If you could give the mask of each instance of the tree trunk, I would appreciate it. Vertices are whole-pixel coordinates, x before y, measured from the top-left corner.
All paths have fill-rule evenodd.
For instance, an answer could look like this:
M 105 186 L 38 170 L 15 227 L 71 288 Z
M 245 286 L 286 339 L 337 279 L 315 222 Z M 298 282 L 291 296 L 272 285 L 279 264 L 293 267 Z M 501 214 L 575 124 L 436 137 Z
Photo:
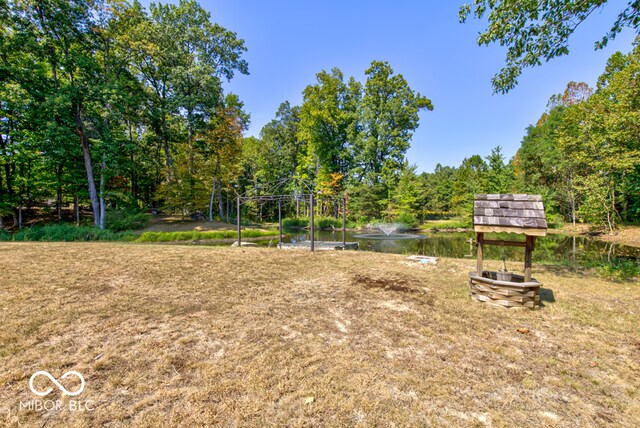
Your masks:
M 213 222 L 213 209 L 214 199 L 216 187 L 216 181 L 217 180 L 213 179 L 211 195 L 210 194 L 209 213 L 209 222 Z
M 611 181 L 611 207 L 612 211 L 611 230 L 612 232 L 617 226 L 616 222 L 619 214 L 616 207 L 616 200 L 615 183 Z
M 7 194 L 11 196 L 13 194 L 12 179 L 12 172 L 10 162 L 6 161 L 4 164 L 6 180 Z M 3 136 L 0 132 L 0 144 L 1 154 L 10 159 L 11 152 L 7 149 L 7 145 L 9 137 L 3 138 Z
M 135 200 L 138 194 L 137 183 L 137 178 L 134 160 L 134 151 L 133 146 L 134 148 L 132 133 L 132 126 L 131 122 L 128 118 L 127 120 L 128 134 L 129 144 L 131 148 L 130 155 L 130 172 L 131 188 L 132 198 Z
M 106 219 L 106 207 L 104 195 L 105 193 L 105 185 L 106 163 L 106 153 L 102 153 L 102 158 L 100 174 L 100 195 L 99 199 L 100 205 L 100 217 L 99 228 L 104 230 Z
M 76 222 L 76 225 L 79 226 L 80 224 L 80 220 L 79 203 L 77 191 L 76 191 L 74 195 L 74 214 Z
M 221 181 L 222 180 L 218 179 L 218 184 L 217 188 L 218 192 L 218 206 L 219 210 L 220 220 L 224 219 L 223 207 L 222 194 L 222 186 Z
M 187 130 L 188 134 L 187 136 L 188 140 L 189 158 L 189 172 L 190 178 L 193 186 L 194 164 L 195 163 L 194 156 L 193 136 L 192 117 L 192 113 L 190 110 L 187 114 Z
M 87 175 L 89 196 L 90 198 L 93 214 L 95 226 L 100 226 L 100 204 L 97 193 L 93 169 L 90 151 L 90 144 L 86 136 L 83 122 L 80 116 L 80 107 L 78 107 L 75 114 L 75 118 L 77 129 L 76 131 L 79 136 L 82 149 L 85 167 Z
M 61 220 L 62 214 L 61 216 L 62 202 L 62 181 L 63 165 L 59 164 L 56 172 L 57 178 L 57 188 L 56 207 L 58 220 Z
M 166 177 L 167 181 L 170 181 L 172 176 L 171 171 L 173 167 L 173 160 L 170 151 L 167 128 L 166 117 L 163 111 L 162 125 L 163 133 L 163 147 L 165 154 Z
M 0 213 L 0 231 L 5 231 L 5 228 L 2 216 Z

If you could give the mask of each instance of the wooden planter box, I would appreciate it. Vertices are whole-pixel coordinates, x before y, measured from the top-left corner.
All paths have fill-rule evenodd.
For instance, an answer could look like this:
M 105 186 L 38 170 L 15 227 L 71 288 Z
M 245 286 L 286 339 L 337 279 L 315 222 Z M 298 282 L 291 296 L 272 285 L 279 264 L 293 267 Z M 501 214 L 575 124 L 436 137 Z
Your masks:
M 532 278 L 531 281 L 525 282 L 524 277 L 520 275 L 512 274 L 511 281 L 502 281 L 497 279 L 496 272 L 484 271 L 482 276 L 478 276 L 476 272 L 470 272 L 470 293 L 471 297 L 477 300 L 494 306 L 511 308 L 514 307 L 529 308 L 533 309 L 539 307 L 539 290 L 542 284 Z

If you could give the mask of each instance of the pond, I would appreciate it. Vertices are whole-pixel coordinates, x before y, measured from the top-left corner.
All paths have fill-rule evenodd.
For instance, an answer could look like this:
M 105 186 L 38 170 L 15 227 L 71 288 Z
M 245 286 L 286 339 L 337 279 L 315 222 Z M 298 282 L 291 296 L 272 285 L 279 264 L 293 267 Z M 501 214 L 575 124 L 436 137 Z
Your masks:
M 589 262 L 602 261 L 609 261 L 613 259 L 623 259 L 640 260 L 640 248 L 605 242 L 586 237 L 550 234 L 545 237 L 538 238 L 533 256 L 535 262 L 571 265 L 575 264 L 582 265 Z M 475 258 L 475 246 L 467 242 L 476 235 L 472 232 L 450 233 L 443 232 L 416 234 L 415 239 L 371 239 L 360 237 L 363 233 L 347 231 L 346 240 L 352 242 L 359 242 L 359 250 L 401 254 L 409 254 L 459 258 Z M 325 241 L 342 241 L 342 231 L 316 231 L 314 239 Z M 283 242 L 301 241 L 309 239 L 309 232 L 305 230 L 287 230 Z M 507 260 L 523 260 L 524 252 L 522 248 L 505 246 L 504 250 Z M 502 260 L 503 248 L 496 246 L 486 246 L 484 258 L 489 259 Z M 523 236 L 500 234 L 486 234 L 486 239 L 524 240 Z M 270 240 L 260 241 L 260 245 L 276 245 L 277 236 Z

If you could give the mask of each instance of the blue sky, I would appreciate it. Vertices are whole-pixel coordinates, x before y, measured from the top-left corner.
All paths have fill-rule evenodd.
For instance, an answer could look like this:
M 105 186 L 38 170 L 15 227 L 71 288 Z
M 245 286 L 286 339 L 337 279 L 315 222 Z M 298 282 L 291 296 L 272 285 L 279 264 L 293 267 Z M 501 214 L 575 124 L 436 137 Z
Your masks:
M 235 32 L 244 39 L 248 50 L 244 58 L 249 62 L 250 76 L 236 76 L 225 88 L 239 95 L 252 118 L 248 134 L 257 136 L 262 126 L 272 119 L 280 103 L 287 100 L 294 104 L 301 104 L 303 87 L 315 81 L 315 73 L 338 66 L 345 74 L 364 82 L 364 71 L 373 59 L 388 61 L 396 72 L 404 75 L 410 86 L 432 100 L 435 111 L 421 113 L 420 126 L 414 135 L 407 159 L 422 171 L 432 171 L 437 164 L 458 166 L 464 158 L 474 154 L 488 155 L 493 147 L 500 145 L 508 158 L 515 154 L 528 125 L 537 121 L 552 94 L 562 92 L 569 81 L 585 81 L 593 87 L 610 54 L 618 50 L 629 52 L 634 36 L 632 31 L 624 32 L 604 50 L 594 51 L 594 42 L 602 37 L 628 2 L 617 0 L 611 1 L 580 27 L 571 39 L 570 55 L 524 72 L 517 87 L 506 95 L 492 95 L 491 78 L 504 63 L 504 49 L 498 46 L 478 47 L 475 39 L 485 23 L 474 20 L 458 24 L 458 7 L 465 1 L 390 1 L 360 0 L 288 1 L 205 0 L 200 3 L 211 12 L 212 20 Z

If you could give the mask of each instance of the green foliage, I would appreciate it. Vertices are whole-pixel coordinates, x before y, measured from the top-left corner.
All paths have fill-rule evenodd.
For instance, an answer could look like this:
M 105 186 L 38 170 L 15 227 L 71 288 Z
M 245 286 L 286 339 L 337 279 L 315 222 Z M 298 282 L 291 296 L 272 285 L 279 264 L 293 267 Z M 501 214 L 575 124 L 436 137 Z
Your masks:
M 505 159 L 501 152 L 502 148 L 498 146 L 492 150 L 491 155 L 487 156 L 486 191 L 488 193 L 508 193 L 513 186 L 513 176 L 512 166 L 509 164 L 505 164 Z
M 314 227 L 320 230 L 337 229 L 342 229 L 342 219 L 338 219 L 331 217 L 320 217 L 314 216 Z M 305 228 L 309 227 L 310 221 L 308 217 L 301 217 L 299 218 L 286 218 L 282 220 L 283 228 L 286 229 Z M 347 222 L 347 228 L 352 223 Z
M 332 228 L 338 229 L 342 227 L 342 220 L 331 217 L 321 217 L 315 218 L 314 216 L 314 224 L 319 230 L 334 229 Z
M 428 216 L 428 212 L 450 212 L 452 209 L 452 200 L 453 182 L 454 176 L 457 172 L 456 168 L 437 164 L 433 173 L 422 173 L 418 178 L 418 185 L 420 189 L 421 198 L 420 202 L 423 208 L 423 216 Z
M 308 86 L 303 90 L 304 101 L 300 109 L 299 139 L 306 142 L 309 148 L 307 157 L 301 160 L 302 166 L 311 177 L 317 172 L 324 174 L 339 173 L 344 176 L 350 173 L 354 160 L 353 145 L 358 129 L 359 111 L 362 89 L 362 85 L 351 78 L 348 83 L 344 83 L 344 74 L 337 68 L 333 68 L 330 73 L 323 70 L 316 75 L 317 84 Z
M 231 230 L 224 230 L 222 231 L 191 231 L 169 232 L 144 232 L 134 241 L 139 242 L 158 242 L 177 241 L 200 240 L 211 240 L 237 238 L 237 231 Z M 277 235 L 277 231 L 251 230 L 241 230 L 241 238 L 253 238 L 273 236 Z
M 565 222 L 562 214 L 550 212 L 546 214 L 546 218 L 548 227 L 553 229 L 557 229 L 561 228 L 564 224 Z
M 454 216 L 456 214 L 455 213 L 443 211 L 423 211 L 423 216 L 425 220 L 447 220 Z
M 284 218 L 282 221 L 283 228 L 287 229 L 291 229 L 308 227 L 310 223 L 310 221 L 308 217 L 301 217 L 297 218 Z
M 129 232 L 115 232 L 110 230 L 97 228 L 90 226 L 77 226 L 67 223 L 58 223 L 41 226 L 35 226 L 32 228 L 24 228 L 13 234 L 0 234 L 0 240 L 13 241 L 63 241 L 67 242 L 74 241 L 130 241 L 136 239 L 135 235 Z
M 116 232 L 141 229 L 145 227 L 149 221 L 149 215 L 142 210 L 133 208 L 123 208 L 117 210 L 109 211 L 107 217 L 107 221 L 106 225 L 109 230 Z
M 364 219 L 399 216 L 402 210 L 418 217 L 419 197 L 415 181 L 403 182 L 398 197 L 394 198 L 405 164 L 405 157 L 412 136 L 419 123 L 419 111 L 433 108 L 430 100 L 413 90 L 401 74 L 396 74 L 388 63 L 374 60 L 365 72 L 367 81 L 363 84 L 352 78 L 347 79 L 338 68 L 317 73 L 315 84 L 308 85 L 303 92 L 303 105 L 292 108 L 288 102 L 281 104 L 275 119 L 263 127 L 259 139 L 245 138 L 243 151 L 244 163 L 240 183 L 245 194 L 253 196 L 273 188 L 286 192 L 308 193 L 311 188 L 317 192 L 318 213 L 327 217 L 340 211 L 340 196 L 349 195 L 349 217 Z M 268 207 L 261 207 L 249 201 L 246 205 L 248 214 L 259 219 Z M 272 208 L 269 217 L 273 218 Z
M 473 208 L 473 194 L 485 193 L 486 185 L 486 175 L 487 165 L 479 155 L 475 155 L 463 160 L 462 164 L 456 172 L 452 186 L 451 207 L 458 215 L 471 215 Z
M 413 225 L 417 224 L 421 209 L 420 191 L 418 183 L 418 179 L 415 173 L 416 167 L 405 165 L 400 174 L 399 180 L 390 200 L 386 212 L 388 221 L 398 221 L 407 225 Z
M 470 217 L 465 218 L 447 220 L 429 221 L 423 223 L 420 227 L 421 229 L 436 230 L 462 229 L 470 229 L 472 226 L 472 222 Z
M 404 156 L 410 145 L 410 140 L 419 123 L 419 110 L 434 110 L 430 100 L 411 89 L 402 74 L 394 75 L 394 71 L 387 62 L 373 61 L 365 72 L 367 76 L 361 104 L 361 132 L 355 146 L 356 162 L 359 166 L 355 173 L 359 182 L 364 179 L 366 183 L 376 183 L 382 180 L 388 186 L 393 185 L 404 164 Z
M 583 83 L 570 82 L 563 94 L 555 95 L 551 98 L 548 111 L 544 113 L 536 125 L 529 127 L 520 149 L 513 161 L 516 188 L 528 193 L 540 193 L 543 197 L 550 226 L 559 225 L 563 221 L 587 222 L 613 230 L 619 221 L 637 222 L 640 196 L 640 169 L 640 150 L 637 144 L 637 136 L 640 132 L 640 118 L 637 107 L 640 102 L 638 79 L 640 71 L 640 49 L 636 46 L 630 54 L 615 53 L 611 56 L 595 91 Z
M 514 88 L 524 68 L 539 66 L 543 62 L 569 53 L 568 40 L 575 29 L 595 11 L 605 4 L 608 0 L 549 0 L 509 1 L 475 0 L 470 4 L 466 3 L 459 9 L 459 18 L 462 23 L 471 15 L 479 19 L 487 15 L 488 25 L 485 31 L 480 34 L 477 40 L 478 45 L 498 44 L 507 47 L 506 64 L 492 80 L 494 92 L 505 93 Z M 637 28 L 640 21 L 640 5 L 633 0 L 618 16 L 608 33 L 595 45 L 601 49 L 625 27 Z
M 588 263 L 588 267 L 594 268 L 599 275 L 611 279 L 621 281 L 627 281 L 640 277 L 640 267 L 637 261 L 634 260 L 622 259 L 617 258 L 610 261 L 600 261 Z
M 222 92 L 222 79 L 230 80 L 237 73 L 248 74 L 248 66 L 242 56 L 247 49 L 236 34 L 212 22 L 210 14 L 194 0 L 182 0 L 175 4 L 150 4 L 148 11 L 139 3 L 78 0 L 70 1 L 45 1 L 25 0 L 6 4 L 0 10 L 0 165 L 0 215 L 10 216 L 21 206 L 38 205 L 47 200 L 56 200 L 57 211 L 75 201 L 83 205 L 90 203 L 96 226 L 105 227 L 105 211 L 120 205 L 123 199 L 131 198 L 143 206 L 166 202 L 176 210 L 186 210 L 193 199 L 199 207 L 207 208 L 214 180 L 220 190 L 237 176 L 241 134 L 249 120 L 236 96 Z M 223 195 L 219 189 L 214 199 L 219 203 Z
M 566 111 L 558 140 L 569 167 L 573 173 L 571 178 L 576 189 L 583 197 L 578 212 L 587 221 L 605 225 L 610 230 L 614 230 L 620 216 L 621 202 L 639 196 L 638 190 L 624 185 L 626 180 L 634 180 L 640 160 L 640 150 L 637 137 L 640 133 L 640 115 L 637 108 L 640 101 L 640 48 L 636 46 L 627 57 L 627 64 L 622 68 L 608 75 L 593 94 L 583 101 L 570 105 Z
M 372 185 L 359 184 L 350 188 L 349 199 L 349 207 L 351 216 L 365 223 L 374 219 L 381 219 L 384 211 L 387 204 L 388 190 L 386 185 L 382 183 L 376 183 Z
M 411 212 L 403 211 L 397 216 L 396 221 L 402 224 L 407 228 L 413 228 L 418 226 L 419 222 L 418 218 L 413 214 Z

